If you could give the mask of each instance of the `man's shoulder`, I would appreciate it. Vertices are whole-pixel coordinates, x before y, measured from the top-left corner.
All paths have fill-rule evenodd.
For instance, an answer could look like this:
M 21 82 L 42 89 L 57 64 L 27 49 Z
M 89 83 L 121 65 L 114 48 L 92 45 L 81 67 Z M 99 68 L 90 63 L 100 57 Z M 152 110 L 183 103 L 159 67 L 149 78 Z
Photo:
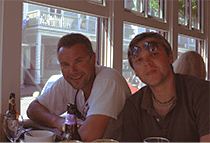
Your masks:
M 68 83 L 64 78 L 62 74 L 58 75 L 55 75 L 51 76 L 49 80 L 48 79 L 48 84 L 50 81 L 50 83 L 58 85 L 63 85 L 61 86 L 68 84 Z M 53 76 L 54 76 L 54 77 L 53 78 Z
M 101 73 L 104 72 L 105 73 L 106 72 L 111 73 L 115 73 L 119 74 L 119 72 L 115 69 L 110 67 L 102 66 L 96 66 L 96 71 L 97 73 Z
M 193 76 L 192 76 L 177 74 L 176 77 L 176 84 L 177 88 L 178 88 L 183 91 L 188 91 L 188 92 L 193 94 L 197 93 L 196 94 L 201 92 L 209 94 L 210 92 L 210 81 L 200 79 Z
M 147 87 L 148 86 L 145 86 L 143 87 L 129 97 L 128 100 L 132 101 L 133 102 L 137 102 L 142 100 L 143 99 L 143 95 Z
M 59 75 L 53 75 L 49 78 L 44 87 L 42 91 L 42 92 L 46 90 L 54 90 L 58 88 L 63 87 L 61 88 L 68 87 L 68 89 L 70 85 L 71 86 L 64 78 L 62 74 L 57 74 Z
M 182 83 L 187 85 L 185 86 L 196 86 L 200 87 L 204 86 L 208 86 L 210 85 L 210 81 L 204 80 L 198 78 L 193 76 L 187 75 L 176 74 L 175 77 L 178 83 L 182 84 Z
M 116 81 L 116 78 L 125 79 L 123 77 L 116 69 L 108 67 L 102 66 L 97 66 L 96 71 L 96 77 L 100 77 L 104 79 L 115 79 Z

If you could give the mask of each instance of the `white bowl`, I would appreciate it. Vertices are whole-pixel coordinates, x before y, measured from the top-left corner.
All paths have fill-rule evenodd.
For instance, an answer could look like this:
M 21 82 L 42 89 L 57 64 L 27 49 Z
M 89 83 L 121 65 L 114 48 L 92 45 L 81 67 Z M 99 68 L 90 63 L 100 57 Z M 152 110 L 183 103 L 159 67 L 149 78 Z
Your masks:
M 25 133 L 24 136 L 24 141 L 27 142 L 54 142 L 55 140 L 55 134 L 53 132 L 46 130 L 32 130 L 30 131 Z
M 97 139 L 92 142 L 114 142 L 119 143 L 119 141 L 112 139 L 105 138 L 101 139 Z

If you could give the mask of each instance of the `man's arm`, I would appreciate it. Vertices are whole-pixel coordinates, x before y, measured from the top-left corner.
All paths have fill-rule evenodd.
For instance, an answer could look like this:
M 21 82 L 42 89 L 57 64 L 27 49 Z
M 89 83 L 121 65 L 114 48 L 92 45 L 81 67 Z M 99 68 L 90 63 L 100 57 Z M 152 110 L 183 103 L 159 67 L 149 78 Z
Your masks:
M 32 101 L 27 110 L 27 114 L 30 119 L 39 124 L 45 126 L 53 128 L 57 128 L 61 131 L 62 130 L 62 126 L 64 123 L 64 121 L 65 119 L 57 115 L 50 113 L 48 109 L 42 105 L 36 100 Z
M 206 135 L 200 137 L 200 142 L 210 142 L 210 134 L 208 134 Z
M 83 141 L 87 142 L 102 138 L 107 127 L 110 119 L 112 118 L 104 115 L 92 115 L 88 117 L 87 117 L 85 121 L 84 121 L 82 125 L 79 129 L 78 131 L 79 131 L 80 136 L 82 140 Z

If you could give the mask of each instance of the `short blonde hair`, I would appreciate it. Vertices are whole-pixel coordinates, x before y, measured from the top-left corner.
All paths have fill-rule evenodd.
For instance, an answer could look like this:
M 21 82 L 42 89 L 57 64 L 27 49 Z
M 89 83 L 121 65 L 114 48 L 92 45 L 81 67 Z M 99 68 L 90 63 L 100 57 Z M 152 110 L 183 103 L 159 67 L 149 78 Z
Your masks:
M 174 72 L 177 73 L 191 75 L 197 77 L 201 79 L 205 79 L 206 75 L 206 73 L 205 64 L 201 55 L 194 51 L 189 51 L 179 55 L 181 56 L 177 59 L 175 61 L 173 64 Z

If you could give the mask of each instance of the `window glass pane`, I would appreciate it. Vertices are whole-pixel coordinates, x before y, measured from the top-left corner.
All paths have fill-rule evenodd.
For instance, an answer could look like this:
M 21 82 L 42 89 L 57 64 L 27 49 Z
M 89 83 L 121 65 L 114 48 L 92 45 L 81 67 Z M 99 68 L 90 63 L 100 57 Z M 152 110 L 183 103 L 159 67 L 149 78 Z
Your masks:
M 144 0 L 124 0 L 124 8 L 135 11 L 142 13 L 144 10 Z
M 164 7 L 164 0 L 146 0 L 148 1 L 144 0 L 124 0 L 124 8 L 134 11 L 139 12 L 146 16 L 148 15 L 154 17 L 161 19 L 163 19 Z
M 199 10 L 198 6 L 199 6 L 198 0 L 192 0 L 191 4 L 192 6 L 191 11 L 192 15 L 191 20 L 192 18 L 192 28 L 199 29 L 199 22 L 200 24 L 199 17 L 200 19 L 199 14 L 200 13 Z
M 148 15 L 159 18 L 162 18 L 162 13 L 161 15 L 162 11 L 160 8 L 160 0 L 148 0 Z
M 201 21 L 202 15 L 201 15 L 202 13 L 201 11 L 202 9 L 201 5 L 202 6 L 201 2 L 203 1 L 197 0 L 187 0 L 189 1 L 183 0 L 179 0 L 178 3 L 179 9 L 179 13 L 178 18 L 179 24 L 184 25 L 190 25 L 190 28 L 192 28 L 200 30 Z
M 133 93 L 139 89 L 140 88 L 144 86 L 145 84 L 140 81 L 138 77 L 137 77 L 132 69 L 129 64 L 127 55 L 128 47 L 129 44 L 132 39 L 133 38 L 138 34 L 143 32 L 147 32 L 151 31 L 156 32 L 160 32 L 161 34 L 161 31 L 158 31 L 151 28 L 146 28 L 142 26 L 137 26 L 132 24 L 126 23 L 124 23 L 123 28 L 123 51 L 122 55 L 123 59 L 122 64 L 122 73 L 124 77 L 127 81 L 130 88 L 132 92 Z
M 185 0 L 178 0 L 178 7 L 179 11 L 178 16 L 178 20 L 179 24 L 183 25 L 187 25 L 187 19 L 186 15 L 187 17 L 186 8 Z
M 196 51 L 197 43 L 198 43 L 196 39 L 194 38 L 189 37 L 187 36 L 179 35 L 178 38 L 178 56 L 182 53 L 186 52 L 187 51 Z
M 22 56 L 21 81 L 21 114 L 25 115 L 25 111 L 28 105 L 34 98 L 34 96 L 38 96 L 44 85 L 48 79 L 54 75 L 58 75 L 61 73 L 59 63 L 58 64 L 56 49 L 57 51 L 57 43 L 60 37 L 68 33 L 75 32 L 82 33 L 88 37 L 91 40 L 94 51 L 97 51 L 96 46 L 98 41 L 96 40 L 98 35 L 97 32 L 98 19 L 102 19 L 99 17 L 97 17 L 74 12 L 69 11 L 65 11 L 60 9 L 37 5 L 34 4 L 24 3 L 23 7 L 22 40 Z M 52 81 L 54 81 L 59 76 L 53 76 Z

